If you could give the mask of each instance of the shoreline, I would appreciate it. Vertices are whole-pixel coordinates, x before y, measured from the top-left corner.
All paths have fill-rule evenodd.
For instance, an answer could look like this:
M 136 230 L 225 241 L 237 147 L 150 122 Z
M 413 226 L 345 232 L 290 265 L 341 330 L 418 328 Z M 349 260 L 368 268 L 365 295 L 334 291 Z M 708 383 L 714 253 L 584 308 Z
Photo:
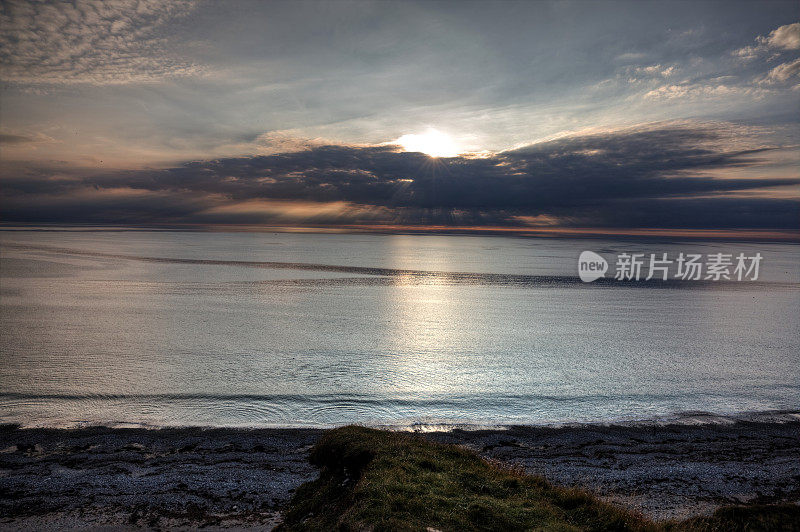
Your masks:
M 515 422 L 469 421 L 457 421 L 450 419 L 428 419 L 424 421 L 409 421 L 397 420 L 392 422 L 362 421 L 346 421 L 339 423 L 292 423 L 276 422 L 253 424 L 208 425 L 190 424 L 180 425 L 122 421 L 63 421 L 59 424 L 41 423 L 23 424 L 12 417 L 0 418 L 0 430 L 10 429 L 25 430 L 55 430 L 72 431 L 105 429 L 114 430 L 136 429 L 157 431 L 162 430 L 225 430 L 240 431 L 263 430 L 300 430 L 323 431 L 349 425 L 355 425 L 382 430 L 401 432 L 425 433 L 505 431 L 519 429 L 585 429 L 608 427 L 637 428 L 679 426 L 720 426 L 741 423 L 753 423 L 776 424 L 800 422 L 800 410 L 783 408 L 764 410 L 746 410 L 727 413 L 718 413 L 706 411 L 684 411 L 647 417 L 624 416 L 615 418 L 566 421 Z M 64 396 L 32 396 L 21 394 L 0 392 L 0 400 L 11 398 L 64 398 Z M 227 400 L 232 396 L 219 396 Z
M 0 433 L 0 529 L 20 529 L 154 526 L 269 527 L 279 522 L 283 509 L 299 484 L 316 478 L 318 471 L 308 461 L 309 451 L 324 429 L 140 428 L 23 429 L 5 425 Z M 418 433 L 425 439 L 464 446 L 483 457 L 521 466 L 529 473 L 543 476 L 556 485 L 584 487 L 601 498 L 660 521 L 709 514 L 722 505 L 739 504 L 800 503 L 800 421 L 772 422 L 740 421 L 726 424 L 592 425 L 559 427 L 515 426 L 500 430 L 459 430 Z

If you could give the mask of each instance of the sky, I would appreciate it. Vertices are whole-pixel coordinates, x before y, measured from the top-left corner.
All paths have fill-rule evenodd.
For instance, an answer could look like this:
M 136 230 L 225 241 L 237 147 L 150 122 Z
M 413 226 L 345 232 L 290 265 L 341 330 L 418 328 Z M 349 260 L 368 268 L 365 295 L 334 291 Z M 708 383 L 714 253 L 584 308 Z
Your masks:
M 5 222 L 73 224 L 227 224 L 356 227 L 588 228 L 678 230 L 751 230 L 800 232 L 800 6 L 796 1 L 592 2 L 344 2 L 84 0 L 61 2 L 2 0 L 0 6 L 0 218 Z

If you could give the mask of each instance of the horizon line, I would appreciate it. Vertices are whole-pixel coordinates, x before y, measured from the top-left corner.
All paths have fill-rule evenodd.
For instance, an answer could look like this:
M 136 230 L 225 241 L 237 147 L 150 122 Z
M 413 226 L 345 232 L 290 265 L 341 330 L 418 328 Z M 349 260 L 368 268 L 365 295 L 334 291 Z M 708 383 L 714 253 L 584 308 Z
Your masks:
M 446 225 L 366 224 L 294 225 L 290 224 L 154 223 L 42 223 L 0 222 L 0 230 L 142 230 L 156 230 L 165 231 L 174 230 L 220 232 L 275 232 L 298 233 L 323 233 L 432 234 L 477 235 L 566 238 L 587 238 L 607 236 L 616 237 L 640 237 L 738 240 L 762 240 L 800 243 L 800 230 L 755 229 L 747 228 L 714 229 L 706 228 L 619 228 L 597 227 L 558 227 Z

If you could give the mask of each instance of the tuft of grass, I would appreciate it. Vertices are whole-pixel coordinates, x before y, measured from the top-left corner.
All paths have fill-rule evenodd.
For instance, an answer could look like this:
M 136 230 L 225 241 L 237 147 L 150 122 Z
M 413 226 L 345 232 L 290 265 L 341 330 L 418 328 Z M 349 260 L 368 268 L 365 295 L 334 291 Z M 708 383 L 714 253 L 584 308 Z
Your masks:
M 414 435 L 350 426 L 328 431 L 312 450 L 310 461 L 321 468 L 320 478 L 301 487 L 293 498 L 280 530 L 402 531 L 451 530 L 546 530 L 563 531 L 586 530 L 659 530 L 656 524 L 639 516 L 603 502 L 583 490 L 554 487 L 541 478 L 524 474 L 518 470 L 485 461 L 474 453 L 455 446 L 433 443 Z

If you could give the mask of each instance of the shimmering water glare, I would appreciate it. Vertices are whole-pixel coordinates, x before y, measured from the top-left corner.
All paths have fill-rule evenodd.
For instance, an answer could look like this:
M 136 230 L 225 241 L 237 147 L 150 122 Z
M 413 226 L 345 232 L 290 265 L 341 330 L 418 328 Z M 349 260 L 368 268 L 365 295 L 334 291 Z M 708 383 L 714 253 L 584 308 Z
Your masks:
M 354 422 L 398 426 L 469 426 L 664 419 L 690 411 L 729 415 L 752 412 L 800 410 L 800 246 L 793 244 L 723 242 L 547 239 L 470 236 L 124 231 L 58 231 L 0 230 L 1 324 L 0 421 L 30 426 L 80 426 L 85 424 L 175 426 L 328 426 Z M 761 282 L 725 284 L 582 283 L 577 280 L 577 258 L 584 249 L 612 258 L 620 252 L 762 253 Z

